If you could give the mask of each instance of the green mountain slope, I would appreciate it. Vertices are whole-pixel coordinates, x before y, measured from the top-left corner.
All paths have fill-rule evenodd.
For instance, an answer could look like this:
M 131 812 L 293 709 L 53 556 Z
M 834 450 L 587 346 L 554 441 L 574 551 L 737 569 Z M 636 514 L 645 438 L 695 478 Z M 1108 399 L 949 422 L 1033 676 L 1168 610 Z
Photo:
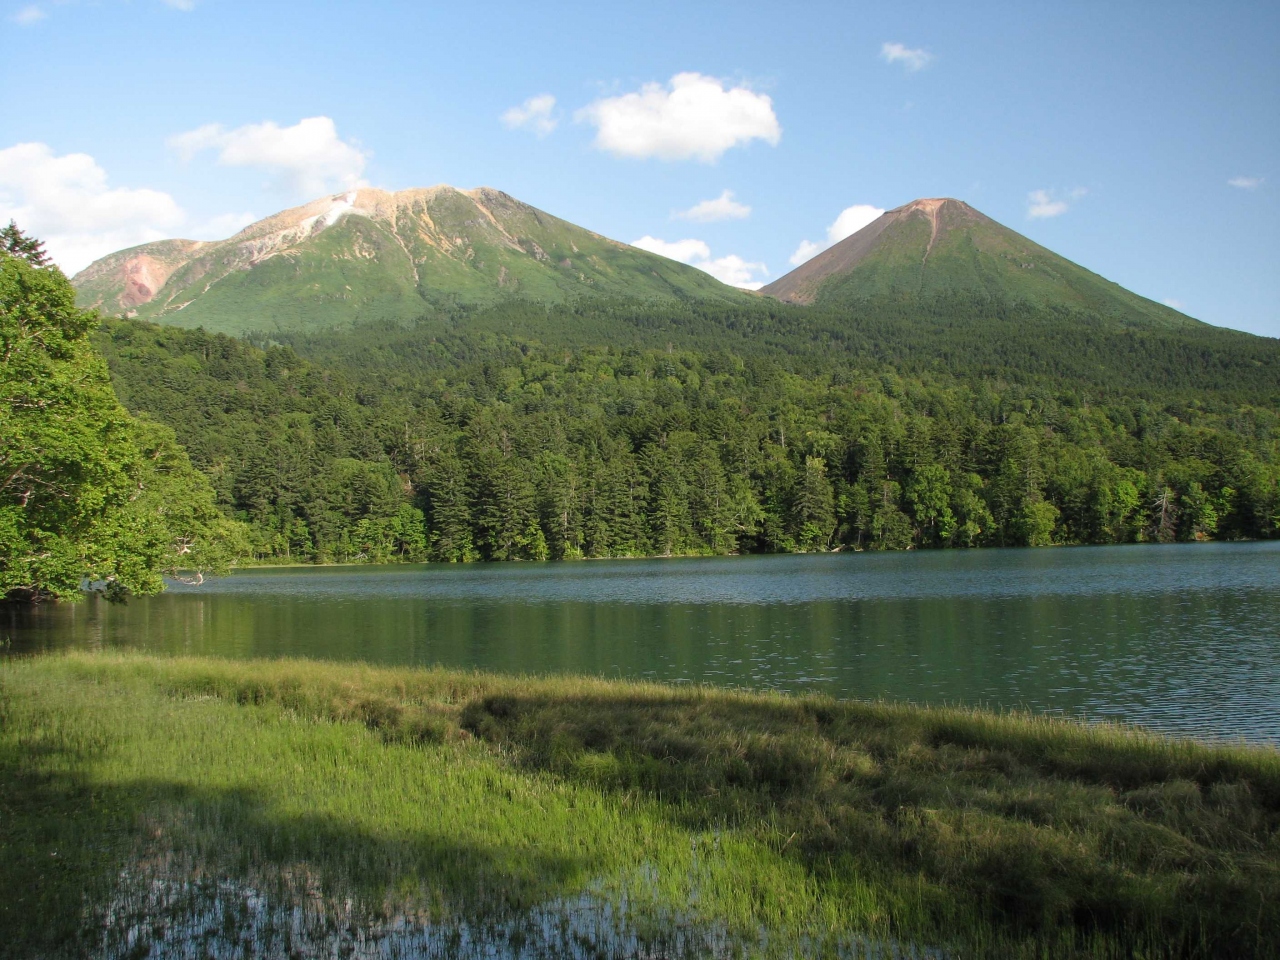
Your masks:
M 410 321 L 437 305 L 488 303 L 515 297 L 550 302 L 605 296 L 647 299 L 708 299 L 736 302 L 748 297 L 703 272 L 587 231 L 489 188 L 466 191 L 442 186 L 394 193 L 368 189 L 318 200 L 255 223 L 226 241 L 210 243 L 170 239 L 105 256 L 73 278 L 81 304 L 173 325 L 234 333 L 314 330 L 378 320 Z
M 1175 310 L 1134 294 L 1037 244 L 955 199 L 920 199 L 885 213 L 872 223 L 764 288 L 761 292 L 787 302 L 803 304 L 835 304 L 868 299 L 914 299 L 926 302 L 936 298 L 971 295 L 994 301 L 1070 309 L 1121 322 L 1160 327 L 1184 327 L 1200 323 Z

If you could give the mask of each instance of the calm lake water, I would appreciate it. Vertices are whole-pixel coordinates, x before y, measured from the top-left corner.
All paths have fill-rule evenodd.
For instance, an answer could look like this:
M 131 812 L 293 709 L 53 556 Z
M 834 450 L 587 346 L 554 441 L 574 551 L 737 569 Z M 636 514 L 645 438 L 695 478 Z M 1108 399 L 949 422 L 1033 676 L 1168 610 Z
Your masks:
M 535 564 L 443 565 L 253 570 L 193 588 L 175 584 L 162 596 L 113 607 L 99 600 L 0 612 L 0 641 L 11 652 L 114 647 L 233 657 L 300 657 L 472 668 L 515 673 L 566 672 L 826 692 L 836 696 L 1014 707 L 1137 722 L 1174 733 L 1280 742 L 1280 543 L 856 554 Z

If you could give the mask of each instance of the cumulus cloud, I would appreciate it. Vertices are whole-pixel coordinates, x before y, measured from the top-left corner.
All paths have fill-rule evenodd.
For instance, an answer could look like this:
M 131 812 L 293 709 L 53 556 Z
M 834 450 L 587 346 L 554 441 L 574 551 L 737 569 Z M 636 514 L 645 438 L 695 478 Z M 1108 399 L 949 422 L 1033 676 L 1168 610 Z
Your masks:
M 866 204 L 857 204 L 844 209 L 829 227 L 827 232 L 829 244 L 834 244 L 860 230 L 884 214 L 885 209 Z
M 13 22 L 22 26 L 28 26 L 36 23 L 46 18 L 47 15 L 41 7 L 33 4 L 23 7 L 13 14 L 11 18 Z
M 1251 190 L 1256 189 L 1261 186 L 1264 181 L 1263 177 L 1241 176 L 1236 176 L 1227 181 L 1228 185 L 1241 189 Z
M 744 289 L 755 290 L 764 285 L 763 277 L 768 273 L 766 265 L 758 262 L 749 262 L 736 255 L 729 255 L 713 258 L 708 244 L 698 239 L 685 239 L 669 242 L 649 235 L 633 242 L 633 246 L 689 265 L 702 270 L 724 283 Z
M 191 239 L 218 240 L 227 238 L 258 218 L 250 213 L 228 213 L 194 224 L 179 204 L 168 193 L 142 188 L 110 187 L 107 173 L 89 154 L 75 153 L 58 156 L 47 144 L 22 143 L 0 151 L 0 224 L 14 219 L 22 229 L 44 241 L 52 259 L 70 276 L 104 255 L 137 245 L 181 235 Z
M 908 72 L 915 72 L 921 70 L 933 60 L 933 55 L 922 48 L 908 48 L 903 44 L 895 42 L 884 42 L 881 48 L 881 58 L 891 64 L 901 64 Z
M 362 175 L 368 155 L 356 145 L 339 137 L 333 119 L 323 116 L 303 119 L 292 127 L 282 127 L 271 121 L 228 130 L 219 124 L 209 124 L 169 138 L 168 144 L 186 161 L 206 151 L 215 151 L 220 165 L 264 169 L 275 175 L 283 186 L 296 193 L 310 197 L 363 185 Z
M 1069 210 L 1072 203 L 1086 195 L 1088 191 L 1081 186 L 1068 191 L 1065 195 L 1059 195 L 1057 191 L 1041 189 L 1032 191 L 1028 194 L 1028 205 L 1027 216 L 1032 219 L 1053 218 L 1061 215 Z
M 686 239 L 669 242 L 647 235 L 632 242 L 632 246 L 687 264 L 691 263 L 696 259 L 704 260 L 710 258 L 710 247 L 703 241 L 695 239 Z
M 704 223 L 735 219 L 745 219 L 751 214 L 751 207 L 735 200 L 733 191 L 725 189 L 719 197 L 699 202 L 689 209 L 675 213 L 675 218 Z
M 669 84 L 647 83 L 638 91 L 597 100 L 576 112 L 575 119 L 596 126 L 595 146 L 620 157 L 672 160 L 696 159 L 711 164 L 729 149 L 760 139 L 774 146 L 780 141 L 781 129 L 770 98 L 741 85 L 727 89 L 721 80 L 692 72 L 674 75 Z
M 518 129 L 522 128 L 532 130 L 538 137 L 545 137 L 554 130 L 559 121 L 551 115 L 556 103 L 556 98 L 550 94 L 541 94 L 525 100 L 521 105 L 510 108 L 501 115 L 501 121 L 508 129 Z
M 885 213 L 885 209 L 866 204 L 856 204 L 843 209 L 826 231 L 826 242 L 818 243 L 806 239 L 802 241 L 789 260 L 792 265 L 797 266 L 868 225 Z
M 35 142 L 18 144 L 0 151 L 0 222 L 16 221 L 22 229 L 44 240 L 53 260 L 71 275 L 97 258 L 115 250 L 168 237 L 186 220 L 184 211 L 169 194 L 160 191 L 109 186 L 107 173 L 89 154 L 77 153 L 57 156 L 47 144 Z
M 806 239 L 801 241 L 795 252 L 790 257 L 789 261 L 793 266 L 797 266 L 805 262 L 827 247 L 822 244 L 813 242 Z
M 693 263 L 692 265 L 708 273 L 723 283 L 743 289 L 757 290 L 764 286 L 764 280 L 759 278 L 767 276 L 768 270 L 763 262 L 749 262 L 736 255 L 727 255 L 718 258 Z

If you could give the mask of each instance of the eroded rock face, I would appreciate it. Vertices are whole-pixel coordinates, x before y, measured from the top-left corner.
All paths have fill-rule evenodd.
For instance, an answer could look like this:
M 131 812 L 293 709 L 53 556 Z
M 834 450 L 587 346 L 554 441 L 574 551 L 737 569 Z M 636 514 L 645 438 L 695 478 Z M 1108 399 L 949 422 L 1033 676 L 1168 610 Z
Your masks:
M 127 260 L 122 264 L 124 287 L 119 298 L 120 304 L 127 308 L 133 308 L 149 302 L 164 283 L 171 271 L 149 256 L 141 255 Z
M 81 305 L 116 312 L 130 313 L 154 300 L 173 274 L 210 244 L 187 240 L 170 240 L 153 243 L 112 254 L 96 262 L 73 278 L 79 292 Z

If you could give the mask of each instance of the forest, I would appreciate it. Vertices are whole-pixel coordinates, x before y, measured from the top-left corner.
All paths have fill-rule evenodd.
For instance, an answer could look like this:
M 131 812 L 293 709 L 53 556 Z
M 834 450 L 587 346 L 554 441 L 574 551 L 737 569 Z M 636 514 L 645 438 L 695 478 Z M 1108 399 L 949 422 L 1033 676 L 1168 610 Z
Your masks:
M 573 305 L 553 309 L 517 303 L 421 321 L 293 337 L 240 339 L 128 320 L 107 321 L 95 338 L 125 407 L 168 425 L 211 484 L 223 512 L 247 524 L 254 562 L 466 561 L 1176 541 L 1275 537 L 1280 526 L 1280 425 L 1276 343 L 1214 328 L 1160 331 L 987 311 L 983 323 L 941 318 L 936 309 L 897 315 L 891 304 L 849 311 L 840 339 L 830 313 L 800 324 L 798 308 L 657 307 L 632 304 L 593 310 L 589 327 L 573 326 Z

